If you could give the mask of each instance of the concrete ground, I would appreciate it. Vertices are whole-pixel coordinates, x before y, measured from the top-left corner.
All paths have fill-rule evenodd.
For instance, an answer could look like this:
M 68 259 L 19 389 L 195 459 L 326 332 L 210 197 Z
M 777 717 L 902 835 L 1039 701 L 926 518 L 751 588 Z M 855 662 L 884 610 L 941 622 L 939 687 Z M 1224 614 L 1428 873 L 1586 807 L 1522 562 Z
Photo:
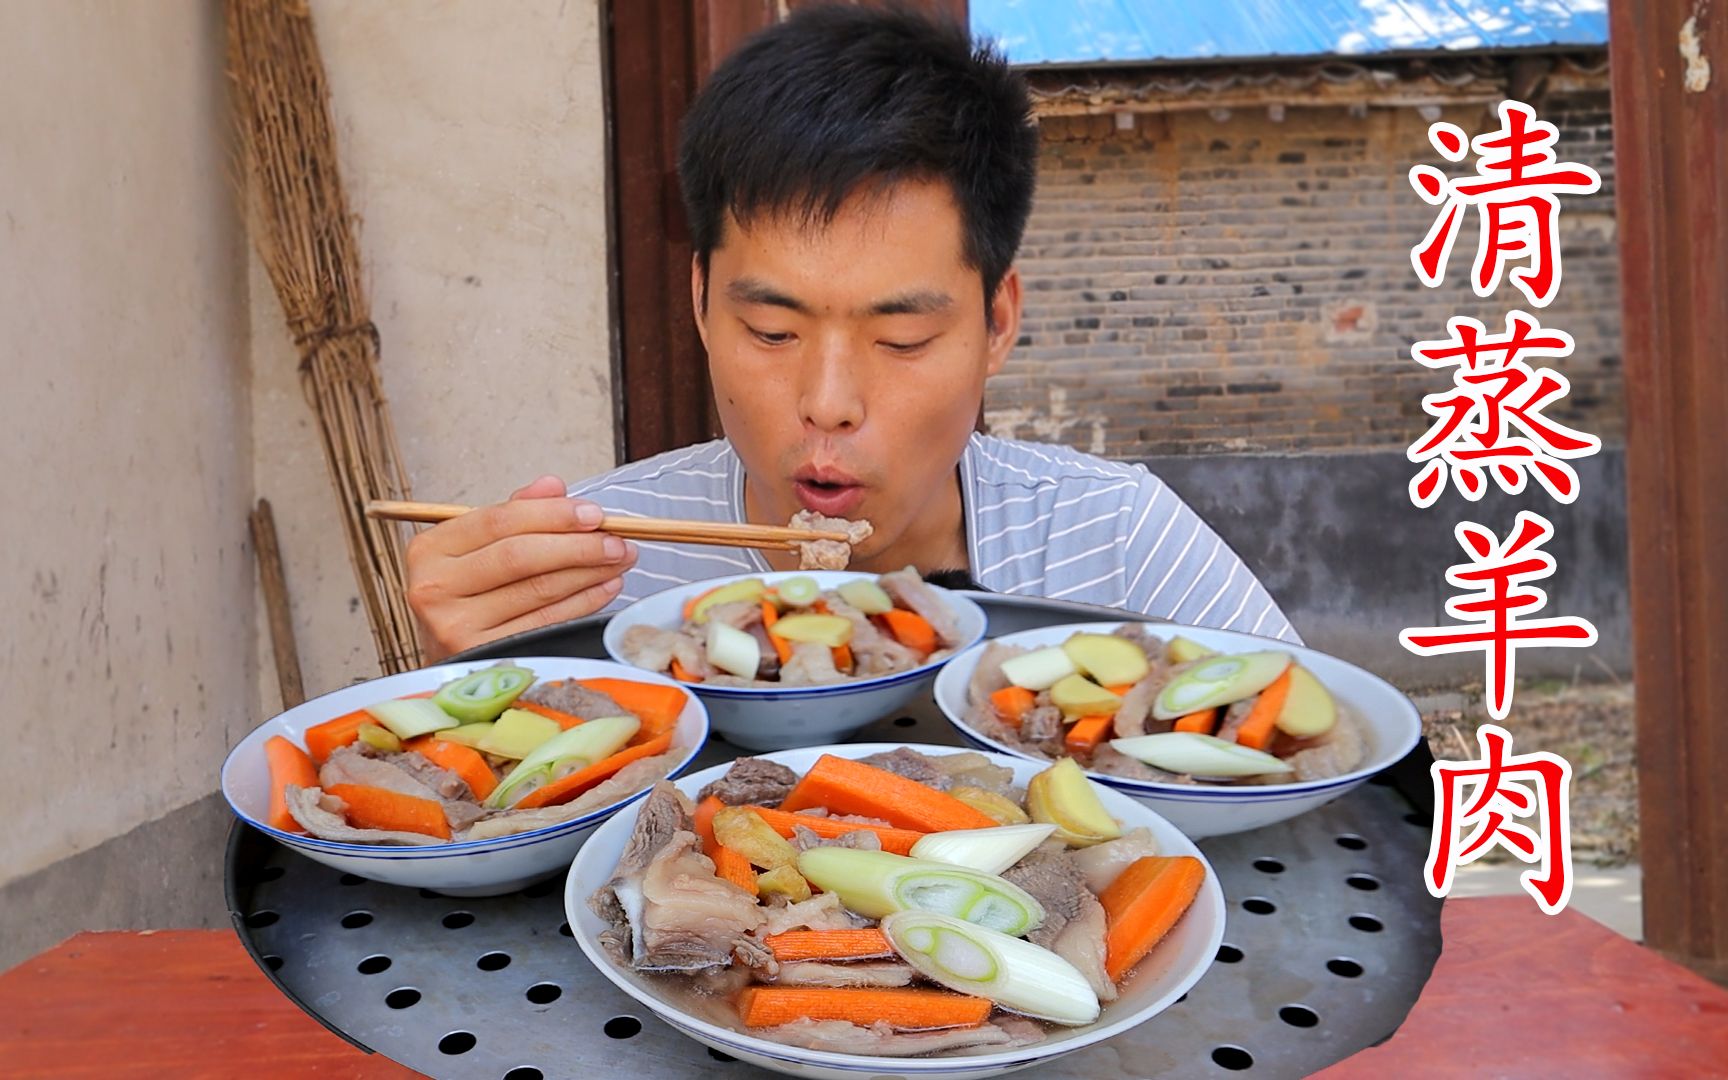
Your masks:
M 1641 868 L 1636 863 L 1614 868 L 1601 868 L 1585 864 L 1574 866 L 1574 885 L 1568 906 L 1636 942 L 1642 940 L 1641 909 Z M 1451 897 L 1527 894 L 1520 883 L 1520 875 L 1531 867 L 1516 861 L 1489 863 L 1479 861 L 1459 868 L 1456 872 Z

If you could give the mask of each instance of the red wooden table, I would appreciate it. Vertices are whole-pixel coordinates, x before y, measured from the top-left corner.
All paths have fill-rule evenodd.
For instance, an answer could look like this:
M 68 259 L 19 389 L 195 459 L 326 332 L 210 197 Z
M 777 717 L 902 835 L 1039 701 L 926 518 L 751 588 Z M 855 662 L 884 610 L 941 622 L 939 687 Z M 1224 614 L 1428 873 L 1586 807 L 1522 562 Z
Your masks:
M 1420 1000 L 1394 1038 L 1323 1073 L 1328 1080 L 1478 1076 L 1539 1077 L 1728 1077 L 1728 992 L 1572 911 L 1544 917 L 1526 897 L 1454 899 L 1443 908 L 1444 951 Z M 232 932 L 215 930 L 84 933 L 0 975 L 0 1075 L 108 1078 L 124 1075 L 228 1078 L 240 1075 L 315 1077 L 410 1077 L 416 1074 L 380 1056 L 356 1050 L 295 1007 L 257 970 Z

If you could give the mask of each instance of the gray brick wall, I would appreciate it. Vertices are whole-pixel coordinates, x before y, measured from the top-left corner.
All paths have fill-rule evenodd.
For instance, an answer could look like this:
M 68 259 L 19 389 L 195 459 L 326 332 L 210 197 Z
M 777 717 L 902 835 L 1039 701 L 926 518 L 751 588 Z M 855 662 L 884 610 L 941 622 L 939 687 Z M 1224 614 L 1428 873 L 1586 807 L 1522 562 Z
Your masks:
M 1022 336 L 1004 372 L 989 384 L 985 420 L 996 434 L 1064 442 L 1089 451 L 1125 458 L 1210 452 L 1275 453 L 1404 448 L 1429 425 L 1420 399 L 1449 385 L 1449 373 L 1429 370 L 1409 358 L 1412 341 L 1445 336 L 1447 317 L 1468 314 L 1497 329 L 1523 296 L 1504 283 L 1490 300 L 1478 299 L 1464 280 L 1475 251 L 1475 222 L 1467 221 L 1442 288 L 1420 286 L 1407 253 L 1424 235 L 1436 212 L 1415 195 L 1405 176 L 1421 160 L 1446 167 L 1426 142 L 1427 123 L 1411 109 L 1372 109 L 1361 119 L 1342 109 L 1292 109 L 1280 123 L 1255 110 L 1219 122 L 1204 111 L 1140 116 L 1133 130 L 1119 130 L 1111 117 L 1045 118 L 1038 196 L 1019 262 L 1027 283 Z M 1570 400 L 1549 414 L 1615 443 L 1624 431 L 1619 372 L 1619 306 L 1610 121 L 1606 91 L 1550 97 L 1537 103 L 1538 116 L 1560 127 L 1559 158 L 1588 164 L 1603 174 L 1603 189 L 1591 197 L 1562 197 L 1561 236 L 1564 273 L 1560 296 L 1536 317 L 1576 338 L 1575 353 L 1556 365 L 1573 383 Z M 1445 117 L 1473 135 L 1495 124 L 1484 106 L 1447 108 Z

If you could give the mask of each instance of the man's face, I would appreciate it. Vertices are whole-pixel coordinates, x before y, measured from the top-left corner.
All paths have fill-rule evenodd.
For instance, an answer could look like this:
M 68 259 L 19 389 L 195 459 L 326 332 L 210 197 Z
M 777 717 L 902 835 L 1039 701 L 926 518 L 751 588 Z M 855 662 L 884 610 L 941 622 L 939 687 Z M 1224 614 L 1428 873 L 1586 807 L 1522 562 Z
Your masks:
M 746 229 L 728 217 L 721 245 L 711 252 L 703 315 L 701 269 L 693 269 L 693 290 L 721 420 L 748 473 L 753 510 L 782 521 L 800 509 L 873 522 L 876 532 L 855 554 L 866 565 L 876 556 L 940 558 L 959 523 L 955 468 L 977 417 L 986 378 L 1000 369 L 1019 327 L 1019 281 L 1013 271 L 993 299 L 994 323 L 988 326 L 979 272 L 963 262 L 962 219 L 945 183 L 904 182 L 886 190 L 852 198 L 825 228 L 765 215 Z

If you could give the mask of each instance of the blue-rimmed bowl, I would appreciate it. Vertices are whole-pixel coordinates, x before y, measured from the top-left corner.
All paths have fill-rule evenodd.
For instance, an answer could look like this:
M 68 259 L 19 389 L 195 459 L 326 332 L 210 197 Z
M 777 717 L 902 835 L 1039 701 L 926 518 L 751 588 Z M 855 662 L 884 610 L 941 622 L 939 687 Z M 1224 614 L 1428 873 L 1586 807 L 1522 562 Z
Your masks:
M 1291 653 L 1362 724 L 1367 745 L 1363 762 L 1351 772 L 1321 780 L 1273 784 L 1175 784 L 1136 780 L 1088 770 L 1090 778 L 1144 802 L 1191 837 L 1199 838 L 1247 831 L 1298 816 L 1348 792 L 1407 755 L 1421 737 L 1420 715 L 1412 702 L 1391 684 L 1356 665 L 1308 648 L 1250 634 L 1174 624 L 1146 624 L 1146 630 L 1165 639 L 1181 636 L 1223 653 L 1275 650 Z M 968 685 L 988 644 L 999 643 L 1032 649 L 1060 644 L 1075 633 L 1113 633 L 1122 623 L 1096 622 L 1043 627 L 996 638 L 952 659 L 936 681 L 935 701 L 964 738 L 975 746 L 1033 760 L 1043 760 L 996 740 L 968 725 Z
M 569 821 L 539 829 L 491 839 L 414 847 L 391 847 L 338 842 L 278 830 L 268 825 L 269 774 L 264 745 L 272 736 L 281 735 L 303 748 L 305 731 L 312 726 L 386 700 L 435 689 L 450 680 L 496 663 L 489 660 L 446 664 L 366 681 L 320 696 L 284 712 L 256 728 L 230 751 L 221 772 L 222 792 L 233 812 L 248 824 L 307 857 L 338 870 L 388 884 L 429 889 L 452 896 L 486 896 L 507 893 L 567 867 L 577 851 L 609 817 L 645 796 L 648 788 Z M 510 661 L 533 672 L 539 681 L 612 677 L 676 685 L 669 679 L 606 661 L 561 657 L 522 657 Z M 684 771 L 706 742 L 709 730 L 707 713 L 700 701 L 691 696 L 674 729 L 673 745 L 681 754 L 671 776 Z
M 943 1056 L 898 1058 L 810 1050 L 750 1035 L 690 1013 L 668 989 L 675 984 L 663 976 L 639 973 L 616 960 L 599 940 L 609 925 L 589 909 L 587 899 L 610 879 L 635 826 L 636 813 L 626 812 L 607 822 L 578 854 L 566 880 L 565 909 L 573 936 L 595 967 L 618 987 L 673 1027 L 708 1047 L 782 1074 L 831 1080 L 887 1080 L 891 1078 L 974 1080 L 1046 1063 L 1104 1041 L 1150 1019 L 1179 1000 L 1200 979 L 1216 957 L 1225 926 L 1225 901 L 1217 877 L 1200 850 L 1170 823 L 1135 800 L 1106 789 L 1098 793 L 1105 808 L 1127 830 L 1140 827 L 1150 830 L 1161 855 L 1190 855 L 1206 865 L 1205 879 L 1193 904 L 1155 948 L 1129 974 L 1116 1001 L 1106 1004 L 1098 1021 L 1082 1027 L 1052 1028 L 1049 1036 L 1035 1044 L 1004 1048 L 987 1047 Z M 763 754 L 802 775 L 825 753 L 853 759 L 897 749 L 903 744 L 882 743 L 811 747 Z M 1022 787 L 1048 764 L 989 752 L 990 761 L 1013 770 L 1016 783 Z M 726 772 L 730 763 L 695 772 L 675 783 L 689 797 Z M 907 748 L 937 757 L 960 751 L 954 746 L 912 745 Z M 1128 1063 L 1121 1075 L 1137 1075 Z
M 820 686 L 778 687 L 734 687 L 687 684 L 705 703 L 715 732 L 734 745 L 754 750 L 781 749 L 842 741 L 860 729 L 895 712 L 928 688 L 945 661 L 937 660 L 899 673 Z M 796 571 L 737 575 L 676 586 L 633 603 L 616 614 L 606 626 L 603 640 L 607 653 L 620 663 L 629 664 L 620 644 L 630 628 L 644 624 L 671 630 L 680 626 L 686 600 L 733 581 L 756 577 L 770 584 L 793 577 L 813 577 L 824 593 L 856 578 L 874 580 L 878 575 L 847 571 Z M 931 586 L 958 619 L 961 641 L 954 651 L 956 655 L 982 639 L 988 618 L 975 603 L 950 591 Z

